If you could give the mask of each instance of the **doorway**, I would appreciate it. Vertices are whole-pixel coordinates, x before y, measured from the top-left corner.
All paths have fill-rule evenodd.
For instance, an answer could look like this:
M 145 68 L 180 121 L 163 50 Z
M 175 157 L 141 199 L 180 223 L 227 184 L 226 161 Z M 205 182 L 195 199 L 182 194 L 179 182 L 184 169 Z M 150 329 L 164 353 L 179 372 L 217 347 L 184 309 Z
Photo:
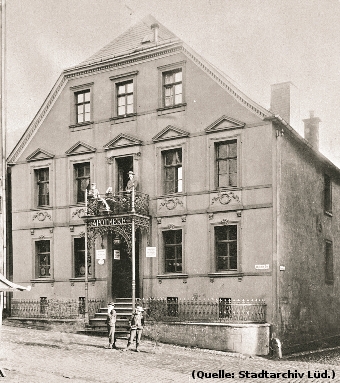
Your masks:
M 129 177 L 128 173 L 129 171 L 133 171 L 133 156 L 125 156 L 127 157 L 122 157 L 116 158 L 117 170 L 117 176 L 118 174 L 117 183 L 117 192 L 121 192 L 125 190 Z
M 128 248 L 125 240 L 120 237 L 120 242 L 118 245 L 115 237 L 112 240 L 112 298 L 132 298 L 132 255 L 128 253 Z M 135 237 L 135 271 L 136 293 L 136 298 L 139 297 L 140 288 L 139 267 L 140 233 L 137 229 Z

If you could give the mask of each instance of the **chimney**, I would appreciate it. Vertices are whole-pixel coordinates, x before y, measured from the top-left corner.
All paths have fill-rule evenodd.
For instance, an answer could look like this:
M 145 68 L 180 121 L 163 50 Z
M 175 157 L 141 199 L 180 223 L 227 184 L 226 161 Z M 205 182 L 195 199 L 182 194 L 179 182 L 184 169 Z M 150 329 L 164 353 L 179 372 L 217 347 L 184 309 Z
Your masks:
M 299 125 L 301 124 L 299 106 L 299 92 L 297 87 L 293 83 L 289 82 L 280 83 L 271 85 L 271 101 L 270 110 L 275 114 L 277 114 L 296 130 L 298 130 Z
M 303 120 L 304 124 L 304 138 L 312 145 L 314 149 L 318 150 L 319 148 L 319 122 L 321 121 L 318 117 L 314 117 L 314 111 L 310 111 L 310 118 L 306 119 Z
M 159 43 L 158 42 L 158 36 L 159 28 L 159 24 L 155 23 L 151 25 L 151 29 L 153 30 L 153 39 L 155 44 Z

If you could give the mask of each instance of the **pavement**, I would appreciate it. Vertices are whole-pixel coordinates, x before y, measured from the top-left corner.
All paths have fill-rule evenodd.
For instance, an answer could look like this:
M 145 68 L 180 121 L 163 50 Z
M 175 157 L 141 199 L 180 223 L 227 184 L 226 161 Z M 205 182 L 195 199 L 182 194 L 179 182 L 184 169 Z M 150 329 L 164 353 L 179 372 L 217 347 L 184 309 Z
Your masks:
M 161 344 L 157 345 L 150 341 L 142 340 L 139 354 L 133 350 L 123 351 L 127 341 L 117 340 L 118 351 L 107 349 L 107 339 L 100 337 L 3 325 L 0 334 L 0 367 L 6 377 L 0 377 L 0 382 L 31 383 L 50 382 L 54 383 L 67 382 L 153 383 L 188 382 L 308 382 L 340 382 L 340 347 L 318 353 L 306 353 L 277 360 L 266 357 L 251 356 L 216 351 L 186 348 L 173 345 Z

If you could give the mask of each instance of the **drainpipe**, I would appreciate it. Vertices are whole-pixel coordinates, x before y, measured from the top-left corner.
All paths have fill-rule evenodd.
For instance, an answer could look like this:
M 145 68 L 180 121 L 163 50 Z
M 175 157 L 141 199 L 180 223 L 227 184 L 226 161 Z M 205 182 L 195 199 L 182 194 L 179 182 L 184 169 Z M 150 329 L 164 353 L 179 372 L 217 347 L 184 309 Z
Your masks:
M 85 324 L 88 325 L 89 323 L 89 318 L 88 299 L 88 242 L 87 233 L 88 235 L 87 226 L 87 221 L 85 221 L 85 314 Z M 85 209 L 87 215 L 87 188 L 85 191 Z
M 135 258 L 136 257 L 135 250 L 135 215 L 134 217 L 135 211 L 135 186 L 133 183 L 132 187 L 131 196 L 131 202 L 132 222 L 132 234 L 131 238 L 132 242 L 131 246 L 132 248 L 132 309 L 134 313 L 135 308 L 136 294 L 136 287 L 135 272 L 136 274 L 135 267 L 135 263 L 136 265 Z

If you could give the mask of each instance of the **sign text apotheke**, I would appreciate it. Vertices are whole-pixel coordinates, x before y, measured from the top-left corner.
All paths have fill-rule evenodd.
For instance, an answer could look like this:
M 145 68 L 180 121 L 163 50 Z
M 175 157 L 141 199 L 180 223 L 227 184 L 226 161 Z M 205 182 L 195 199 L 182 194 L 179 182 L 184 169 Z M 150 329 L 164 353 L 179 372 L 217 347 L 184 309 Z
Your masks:
M 93 227 L 107 226 L 111 226 L 118 225 L 127 224 L 131 223 L 131 220 L 127 218 L 121 217 L 123 218 L 104 218 L 92 220 L 88 222 L 88 226 Z

